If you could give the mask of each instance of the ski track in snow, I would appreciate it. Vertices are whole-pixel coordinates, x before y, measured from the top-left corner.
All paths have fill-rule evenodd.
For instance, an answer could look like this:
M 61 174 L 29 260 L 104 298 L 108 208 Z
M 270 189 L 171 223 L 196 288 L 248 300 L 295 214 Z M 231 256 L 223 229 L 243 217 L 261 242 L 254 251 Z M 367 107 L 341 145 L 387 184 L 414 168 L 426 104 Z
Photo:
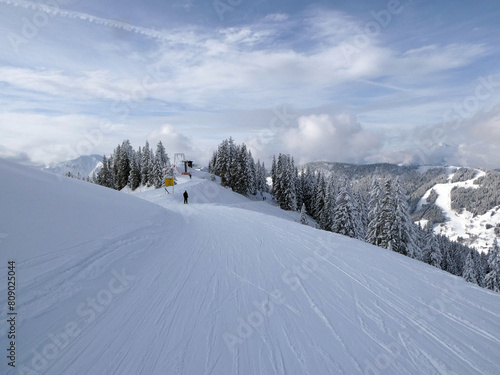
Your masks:
M 41 353 L 51 342 L 49 334 L 60 335 L 67 323 L 75 322 L 82 332 L 70 341 L 37 373 L 50 374 L 232 374 L 367 374 L 496 374 L 500 373 L 500 295 L 472 286 L 455 277 L 409 258 L 353 240 L 298 224 L 298 215 L 281 211 L 266 203 L 250 201 L 195 175 L 191 181 L 181 181 L 194 198 L 209 188 L 217 192 L 210 202 L 185 205 L 162 191 L 149 191 L 137 195 L 164 208 L 117 193 L 110 194 L 110 200 L 116 199 L 116 207 L 138 204 L 129 212 L 124 208 L 122 217 L 135 213 L 146 220 L 135 223 L 129 220 L 109 225 L 99 233 L 75 240 L 73 232 L 42 252 L 21 256 L 16 265 L 25 273 L 19 295 L 21 336 L 26 338 L 18 358 L 20 365 L 31 366 L 34 351 Z M 79 305 L 89 308 L 88 299 L 103 296 L 116 272 L 132 276 L 127 285 L 112 295 L 112 301 L 94 312 L 94 320 L 77 313 Z M 22 219 L 13 212 L 1 224 L 7 226 Z M 230 351 L 223 334 L 232 334 L 237 340 Z M 0 306 L 5 306 L 5 289 L 0 289 Z M 70 182 L 92 196 L 86 185 Z M 241 322 L 249 328 L 242 337 Z M 40 233 L 39 243 L 49 242 Z M 40 197 L 20 196 L 27 201 Z M 0 272 L 5 272 L 5 262 L 0 265 Z M 271 308 L 263 312 L 263 302 Z

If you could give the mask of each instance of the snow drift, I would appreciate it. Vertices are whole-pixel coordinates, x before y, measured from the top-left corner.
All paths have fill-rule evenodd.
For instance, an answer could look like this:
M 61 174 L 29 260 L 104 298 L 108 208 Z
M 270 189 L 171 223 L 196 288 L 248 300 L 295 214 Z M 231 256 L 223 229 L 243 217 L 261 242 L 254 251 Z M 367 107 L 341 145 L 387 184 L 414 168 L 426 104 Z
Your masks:
M 7 260 L 16 260 L 18 280 L 17 293 L 18 322 L 16 368 L 11 368 L 2 359 L 2 374 L 400 374 L 500 374 L 500 296 L 420 262 L 368 244 L 299 224 L 298 214 L 281 211 L 266 202 L 253 201 L 237 195 L 196 173 L 191 180 L 180 178 L 175 195 L 167 195 L 164 190 L 147 191 L 134 196 L 0 161 L 0 215 L 1 279 L 6 280 Z M 1 346 L 7 350 L 6 321 L 6 281 L 0 284 Z M 190 194 L 190 205 L 182 204 L 181 192 L 186 189 Z

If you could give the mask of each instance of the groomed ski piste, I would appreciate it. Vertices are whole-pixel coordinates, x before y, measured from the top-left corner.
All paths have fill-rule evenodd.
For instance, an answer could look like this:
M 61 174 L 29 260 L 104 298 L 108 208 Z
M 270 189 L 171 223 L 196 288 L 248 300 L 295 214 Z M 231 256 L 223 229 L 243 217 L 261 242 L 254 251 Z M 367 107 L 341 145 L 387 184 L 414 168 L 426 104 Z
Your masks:
M 35 170 L 0 160 L 0 259 L 1 363 L 1 374 L 148 374 L 222 375 L 227 374 L 500 374 L 500 295 L 478 287 L 435 268 L 387 250 L 300 224 L 298 213 L 280 211 L 268 200 L 247 199 L 221 187 L 204 173 L 195 171 L 192 180 L 179 176 L 174 196 L 161 189 L 129 194 Z M 7 365 L 7 260 L 16 260 L 16 344 L 15 369 Z M 189 191 L 189 205 L 182 204 L 182 191 Z

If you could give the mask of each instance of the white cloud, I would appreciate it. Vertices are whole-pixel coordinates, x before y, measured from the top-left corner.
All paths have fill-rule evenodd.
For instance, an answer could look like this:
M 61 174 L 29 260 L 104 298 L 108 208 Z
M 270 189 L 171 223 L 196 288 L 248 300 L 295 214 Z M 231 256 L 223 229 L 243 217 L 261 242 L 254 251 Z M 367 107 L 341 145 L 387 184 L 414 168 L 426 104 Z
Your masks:
M 287 151 L 294 156 L 301 162 L 316 160 L 354 162 L 364 162 L 369 155 L 379 150 L 382 146 L 380 135 L 364 130 L 354 116 L 347 114 L 342 114 L 334 117 L 324 114 L 318 115 L 302 116 L 297 119 L 298 127 L 285 130 L 283 136 L 283 143 Z
M 101 98 L 115 100 L 128 99 L 136 88 L 140 88 L 142 84 L 140 80 L 133 77 L 122 78 L 115 76 L 110 71 L 94 71 L 84 72 L 76 77 L 56 70 L 42 69 L 36 69 L 8 67 L 0 67 L 0 81 L 8 84 L 16 88 L 20 88 L 25 90 L 42 92 L 48 94 L 65 98 L 77 98 L 88 99 Z
M 34 163 L 47 163 L 73 159 L 81 155 L 109 152 L 115 147 L 117 135 L 123 131 L 123 125 L 104 122 L 94 117 L 75 115 L 52 116 L 37 114 L 7 113 L 0 113 L 0 130 L 2 134 L 0 148 L 0 157 L 12 158 L 14 151 L 28 154 Z
M 107 153 L 132 132 L 142 144 L 148 133 L 153 139 L 164 137 L 172 143 L 169 149 L 185 149 L 194 153 L 192 134 L 180 130 L 202 125 L 214 113 L 227 119 L 233 116 L 231 124 L 216 125 L 223 139 L 239 125 L 247 131 L 264 128 L 269 120 L 254 114 L 287 104 L 308 115 L 299 118 L 296 125 L 280 133 L 285 151 L 303 159 L 325 159 L 362 162 L 374 157 L 384 146 L 381 138 L 390 139 L 390 134 L 365 130 L 375 125 L 393 130 L 396 126 L 435 122 L 444 103 L 450 105 L 450 95 L 461 95 L 462 83 L 448 79 L 454 68 L 467 66 L 488 53 L 487 46 L 480 44 L 427 44 L 406 50 L 384 43 L 383 35 L 370 37 L 368 42 L 347 60 L 342 45 L 345 41 L 353 44 L 364 28 L 362 20 L 340 12 L 314 9 L 298 16 L 276 13 L 265 16 L 258 22 L 231 27 L 210 28 L 201 26 L 188 26 L 173 30 L 156 30 L 28 1 L 0 0 L 4 4 L 15 5 L 31 10 L 41 10 L 53 16 L 46 32 L 52 36 L 68 27 L 68 36 L 81 35 L 78 46 L 85 46 L 104 61 L 92 58 L 92 67 L 69 53 L 67 45 L 40 32 L 26 48 L 34 57 L 39 50 L 43 56 L 61 56 L 53 66 L 48 58 L 0 68 L 3 96 L 9 112 L 2 117 L 9 125 L 8 133 L 0 137 L 3 144 L 10 149 L 29 149 L 29 155 L 38 161 L 63 157 L 64 144 L 79 142 L 81 129 L 89 129 L 99 113 L 104 116 L 113 115 L 110 102 L 119 101 L 130 109 L 128 133 L 118 133 Z M 402 147 L 381 155 L 388 159 L 410 160 Z M 324 109 L 335 106 L 359 116 L 335 115 L 338 111 Z M 21 134 L 14 126 L 27 123 L 28 134 Z M 151 70 L 156 73 L 144 92 L 144 82 Z M 191 114 L 197 116 L 196 125 L 187 124 L 185 120 Z M 40 111 L 58 111 L 58 115 L 32 115 Z M 235 114 L 254 113 L 243 120 L 234 120 Z M 110 32 L 107 28 L 123 30 L 139 36 Z M 93 115 L 76 116 L 69 111 Z M 156 132 L 150 132 L 153 126 L 161 126 Z M 169 124 L 161 128 L 167 115 Z M 45 102 L 30 100 L 35 96 Z M 274 138 L 268 145 L 278 144 Z M 145 128 L 134 129 L 138 123 Z
M 283 13 L 275 13 L 267 15 L 264 19 L 265 21 L 278 22 L 280 22 L 285 21 L 289 19 L 289 17 L 287 14 Z
M 134 25 L 127 23 L 95 16 L 90 14 L 62 9 L 59 5 L 53 7 L 52 3 L 65 5 L 69 0 L 60 0 L 46 4 L 22 0 L 0 0 L 0 2 L 9 5 L 18 6 L 24 8 L 43 12 L 53 16 L 58 16 L 66 18 L 75 19 L 118 29 L 143 35 L 148 37 L 167 40 L 168 41 L 177 41 L 177 38 L 173 34 L 149 28 Z
M 410 72 L 414 75 L 425 74 L 466 66 L 476 59 L 486 54 L 488 49 L 483 45 L 479 44 L 464 44 L 452 43 L 452 44 L 441 46 L 435 44 L 431 45 L 427 45 L 419 48 L 406 51 L 400 58 L 395 60 L 395 65 L 401 64 L 402 68 Z

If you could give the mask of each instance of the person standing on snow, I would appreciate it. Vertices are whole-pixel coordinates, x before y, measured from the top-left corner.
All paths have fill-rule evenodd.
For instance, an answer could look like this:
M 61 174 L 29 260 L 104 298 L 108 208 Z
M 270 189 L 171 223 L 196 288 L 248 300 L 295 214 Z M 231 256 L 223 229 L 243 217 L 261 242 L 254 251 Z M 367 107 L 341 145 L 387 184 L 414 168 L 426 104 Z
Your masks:
M 184 204 L 188 204 L 188 194 L 186 190 L 183 194 L 184 200 Z

